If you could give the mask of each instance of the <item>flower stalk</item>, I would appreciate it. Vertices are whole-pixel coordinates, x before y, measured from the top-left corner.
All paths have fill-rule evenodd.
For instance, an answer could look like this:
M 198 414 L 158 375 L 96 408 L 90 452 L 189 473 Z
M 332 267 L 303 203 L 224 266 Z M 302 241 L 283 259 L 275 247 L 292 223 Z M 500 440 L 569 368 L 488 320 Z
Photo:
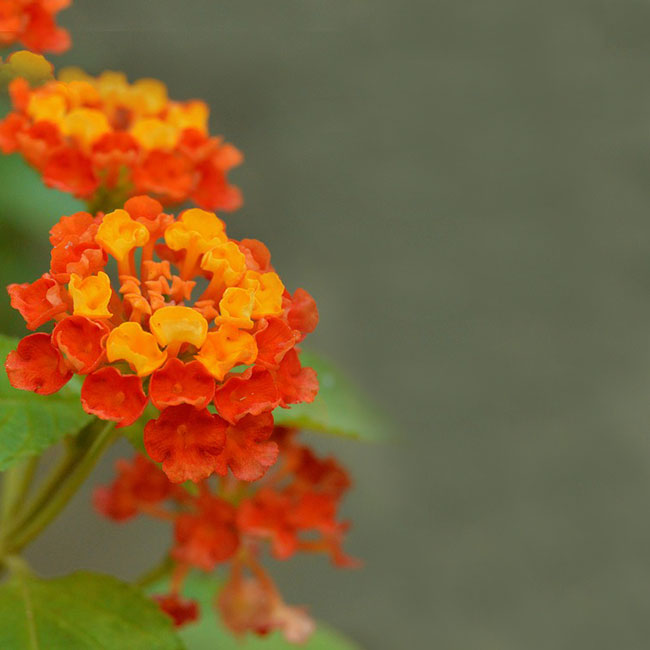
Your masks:
M 49 525 L 65 507 L 90 473 L 105 450 L 115 439 L 114 423 L 95 419 L 81 431 L 79 435 L 71 441 L 62 459 L 42 485 L 27 507 L 16 516 L 4 520 L 3 531 L 0 541 L 0 556 L 19 553 Z M 9 483 L 10 493 L 14 489 L 12 485 L 15 478 Z
M 4 522 L 8 520 L 20 507 L 24 501 L 31 485 L 36 470 L 39 462 L 39 457 L 32 457 L 6 470 L 3 475 L 2 490 L 0 498 L 0 520 Z

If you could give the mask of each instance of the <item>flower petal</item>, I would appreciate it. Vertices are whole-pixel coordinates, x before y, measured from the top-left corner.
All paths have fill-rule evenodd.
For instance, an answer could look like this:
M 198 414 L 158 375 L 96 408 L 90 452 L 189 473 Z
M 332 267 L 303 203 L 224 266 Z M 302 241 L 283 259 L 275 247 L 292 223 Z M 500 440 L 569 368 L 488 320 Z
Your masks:
M 254 481 L 260 479 L 277 460 L 279 449 L 277 443 L 269 440 L 273 430 L 273 416 L 269 413 L 264 413 L 256 416 L 250 415 L 243 418 L 235 425 L 229 426 L 226 432 L 226 444 L 224 450 L 217 459 L 215 470 L 219 475 L 226 476 L 229 467 L 237 480 L 248 481 Z
M 115 421 L 118 427 L 128 426 L 137 420 L 143 412 L 148 400 L 142 388 L 142 382 L 140 378 L 134 375 L 122 375 L 115 367 L 107 366 L 88 375 L 85 380 L 81 392 L 81 400 L 84 411 L 96 415 L 101 419 Z
M 103 322 L 80 316 L 73 315 L 61 320 L 54 329 L 52 335 L 52 341 L 63 354 L 70 366 L 79 374 L 88 374 L 96 369 L 104 357 L 104 342 L 110 330 Z
M 14 388 L 31 391 L 39 394 L 46 395 L 56 392 L 69 381 L 73 373 L 65 364 L 63 357 L 57 348 L 52 344 L 50 335 L 43 333 L 36 333 L 23 338 L 19 343 L 17 349 L 9 354 L 6 360 L 5 366 L 10 383 Z
M 214 402 L 220 416 L 233 425 L 247 414 L 256 415 L 272 410 L 279 405 L 281 398 L 271 373 L 264 369 L 255 367 L 246 371 L 240 375 L 234 375 L 228 378 L 215 392 Z
M 164 366 L 153 373 L 149 387 L 149 394 L 154 405 L 161 410 L 166 407 L 182 404 L 190 404 L 199 409 L 207 407 L 213 397 L 215 389 L 215 380 L 200 362 L 194 361 L 185 363 L 176 358 L 168 359 Z
M 162 463 L 163 470 L 172 482 L 177 483 L 189 480 L 197 482 L 208 477 L 213 473 L 216 460 L 224 447 L 226 425 L 221 418 L 212 415 L 207 409 L 199 410 L 188 404 L 167 407 L 157 419 L 148 422 L 144 431 L 144 444 L 149 455 L 154 461 Z

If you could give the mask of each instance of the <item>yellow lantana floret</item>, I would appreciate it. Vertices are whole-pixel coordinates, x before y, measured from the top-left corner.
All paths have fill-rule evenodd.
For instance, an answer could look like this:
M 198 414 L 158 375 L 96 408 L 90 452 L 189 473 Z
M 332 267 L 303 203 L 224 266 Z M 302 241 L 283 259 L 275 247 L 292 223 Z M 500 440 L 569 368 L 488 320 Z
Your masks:
M 107 103 L 124 104 L 129 91 L 129 86 L 127 78 L 124 73 L 112 71 L 105 71 L 96 79 L 92 79 L 103 100 Z
M 255 339 L 252 335 L 229 324 L 222 324 L 216 332 L 210 332 L 196 358 L 218 381 L 222 381 L 228 371 L 238 364 L 251 364 L 255 361 L 258 351 Z
M 138 113 L 144 115 L 155 115 L 163 111 L 168 102 L 168 96 L 166 84 L 158 80 L 150 78 L 144 78 L 136 81 L 131 87 L 128 104 L 131 108 Z
M 207 134 L 209 111 L 208 107 L 204 102 L 196 100 L 188 102 L 185 104 L 172 104 L 169 108 L 166 118 L 167 122 L 181 131 L 184 129 L 193 128 L 199 130 L 202 134 Z
M 149 150 L 158 149 L 167 151 L 172 149 L 177 145 L 179 133 L 175 127 L 157 118 L 145 118 L 137 121 L 133 125 L 130 130 L 131 134 L 145 150 Z
M 68 113 L 63 119 L 61 123 L 61 129 L 64 134 L 69 136 L 73 136 L 80 142 L 82 146 L 88 149 L 103 135 L 111 131 L 111 127 L 105 114 L 99 110 L 87 108 L 76 108 Z
M 99 104 L 101 100 L 99 93 L 92 84 L 84 80 L 73 80 L 66 83 L 67 95 L 69 102 L 72 107 L 78 107 L 91 104 Z
M 67 108 L 66 100 L 61 94 L 55 93 L 50 93 L 36 92 L 30 97 L 26 112 L 35 122 L 42 121 L 47 121 L 55 124 L 59 124 L 66 114 Z
M 60 82 L 64 83 L 77 82 L 81 81 L 91 83 L 91 84 L 95 82 L 94 78 L 79 67 L 75 66 L 69 66 L 60 70 L 57 75 Z
M 184 306 L 166 306 L 155 311 L 150 320 L 149 326 L 159 344 L 163 347 L 170 345 L 179 345 L 185 343 L 189 343 L 199 348 L 204 344 L 208 329 L 208 322 L 198 311 Z
M 251 329 L 254 324 L 251 318 L 254 304 L 254 291 L 238 287 L 229 287 L 225 291 L 219 305 L 220 315 L 214 320 L 219 324 L 228 324 L 238 328 Z
M 151 374 L 167 360 L 167 353 L 158 347 L 155 337 L 150 333 L 143 330 L 139 323 L 133 322 L 126 322 L 111 331 L 106 342 L 106 350 L 108 361 L 112 363 L 118 360 L 126 360 L 132 369 L 141 377 Z
M 275 272 L 260 273 L 256 271 L 248 270 L 245 276 L 241 283 L 242 287 L 249 289 L 254 290 L 254 304 L 252 312 L 252 318 L 258 319 L 270 316 L 277 316 L 282 314 L 282 298 L 285 288 L 279 276 Z
M 110 318 L 112 315 L 108 308 L 109 303 L 112 295 L 112 291 L 109 276 L 105 273 L 100 271 L 97 275 L 87 277 L 82 279 L 79 275 L 72 273 L 70 279 L 68 289 L 74 305 L 73 311 L 74 315 L 84 316 L 90 318 Z
M 195 207 L 184 211 L 177 222 L 170 225 L 165 231 L 164 235 L 166 243 L 171 249 L 176 251 L 185 249 L 192 253 L 201 254 L 227 241 L 227 237 L 225 233 L 225 224 L 213 213 Z
M 118 209 L 104 216 L 95 238 L 96 242 L 105 250 L 119 261 L 124 260 L 134 248 L 142 246 L 149 240 L 149 232 L 144 225 L 132 219 L 124 209 Z
M 241 251 L 235 242 L 230 241 L 213 248 L 206 252 L 201 259 L 201 268 L 213 272 L 213 278 L 227 286 L 235 286 L 243 276 L 247 268 L 245 255 Z

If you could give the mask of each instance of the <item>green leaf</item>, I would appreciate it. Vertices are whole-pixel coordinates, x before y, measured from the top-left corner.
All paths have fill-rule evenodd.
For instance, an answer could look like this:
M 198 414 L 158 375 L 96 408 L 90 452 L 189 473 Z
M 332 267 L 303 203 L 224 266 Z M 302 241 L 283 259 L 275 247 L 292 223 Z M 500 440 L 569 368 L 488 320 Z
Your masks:
M 201 617 L 197 623 L 187 625 L 179 629 L 179 635 L 186 645 L 188 650 L 294 650 L 298 647 L 305 650 L 360 650 L 360 647 L 329 627 L 319 622 L 315 633 L 308 643 L 298 646 L 288 643 L 279 632 L 263 638 L 248 635 L 245 641 L 239 641 L 223 626 L 216 613 L 213 605 L 215 597 L 224 582 L 214 577 L 193 572 L 184 583 L 183 592 L 184 597 L 195 599 L 200 603 Z M 151 593 L 163 593 L 166 589 L 166 585 L 160 584 L 150 589 Z
M 18 154 L 0 155 L 0 176 L 3 182 L 2 211 L 2 217 L 4 221 L 9 221 L 22 228 L 37 228 L 40 236 L 46 241 L 49 229 L 59 220 L 62 215 L 69 215 L 86 209 L 84 203 L 70 195 L 45 186 L 38 172 L 28 166 Z
M 62 215 L 68 215 L 85 209 L 84 203 L 70 195 L 45 186 L 39 173 L 28 165 L 19 153 L 0 155 L 0 178 L 2 178 L 2 196 L 0 204 L 3 222 L 11 222 L 23 228 L 36 227 L 43 231 L 44 239 L 47 239 L 47 232 L 59 219 Z M 0 119 L 10 110 L 10 104 L 7 98 L 0 96 Z
M 274 412 L 275 423 L 279 425 L 298 427 L 324 433 L 355 438 L 366 441 L 384 440 L 389 436 L 385 417 L 381 413 L 377 406 L 371 404 L 368 399 L 353 382 L 348 379 L 334 364 L 311 352 L 303 351 L 300 356 L 302 365 L 313 367 L 317 372 L 320 385 L 319 393 L 313 403 L 293 405 L 290 409 L 277 408 Z
M 0 335 L 0 470 L 4 470 L 24 458 L 38 454 L 67 436 L 76 433 L 92 418 L 83 411 L 79 399 L 79 388 L 78 381 L 71 382 L 57 393 L 46 396 L 14 389 L 9 383 L 4 367 L 4 362 L 9 352 L 16 348 L 18 340 Z
M 51 580 L 42 580 L 20 571 L 0 587 L 0 648 L 16 650 L 170 650 L 182 650 L 184 646 L 176 634 L 170 619 L 160 611 L 157 605 L 135 588 L 112 577 L 82 572 Z

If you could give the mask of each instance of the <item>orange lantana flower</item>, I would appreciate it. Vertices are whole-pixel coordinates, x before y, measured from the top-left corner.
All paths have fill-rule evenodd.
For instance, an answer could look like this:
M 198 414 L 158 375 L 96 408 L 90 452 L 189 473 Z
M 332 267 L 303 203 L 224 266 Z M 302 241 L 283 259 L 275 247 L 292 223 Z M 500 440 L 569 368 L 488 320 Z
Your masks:
M 144 193 L 154 196 L 167 205 L 190 200 L 205 209 L 229 211 L 237 209 L 242 203 L 240 191 L 226 180 L 228 171 L 242 162 L 242 155 L 235 147 L 208 133 L 208 106 L 201 101 L 172 102 L 162 81 L 143 79 L 130 84 L 122 73 L 107 72 L 93 78 L 77 68 L 61 71 L 58 79 L 33 88 L 23 79 L 14 79 L 9 86 L 14 108 L 0 124 L 0 150 L 6 153 L 17 151 L 41 173 L 46 184 L 103 207 L 120 204 L 130 196 Z
M 45 394 L 59 390 L 74 374 L 85 375 L 80 403 L 87 412 L 125 427 L 140 418 L 149 400 L 162 414 L 145 425 L 144 446 L 173 482 L 199 481 L 215 473 L 225 477 L 230 471 L 238 479 L 249 482 L 261 478 L 277 459 L 278 445 L 269 439 L 273 430 L 273 409 L 314 400 L 318 387 L 315 371 L 301 366 L 296 346 L 314 327 L 318 317 L 315 302 L 303 289 L 291 296 L 271 266 L 267 248 L 258 241 L 229 239 L 224 224 L 214 213 L 195 208 L 183 211 L 177 218 L 163 212 L 160 202 L 141 195 L 128 200 L 122 209 L 96 216 L 83 212 L 61 218 L 51 231 L 51 269 L 33 283 L 9 285 L 11 304 L 22 314 L 30 330 L 55 322 L 51 333 L 40 332 L 24 338 L 6 361 L 8 376 L 14 387 Z M 117 268 L 117 278 L 108 276 L 110 257 Z
M 19 42 L 34 52 L 45 52 L 60 53 L 68 49 L 70 45 L 70 37 L 66 30 L 57 26 L 55 21 L 56 13 L 70 5 L 71 0 L 0 0 L 0 47 L 7 47 Z

